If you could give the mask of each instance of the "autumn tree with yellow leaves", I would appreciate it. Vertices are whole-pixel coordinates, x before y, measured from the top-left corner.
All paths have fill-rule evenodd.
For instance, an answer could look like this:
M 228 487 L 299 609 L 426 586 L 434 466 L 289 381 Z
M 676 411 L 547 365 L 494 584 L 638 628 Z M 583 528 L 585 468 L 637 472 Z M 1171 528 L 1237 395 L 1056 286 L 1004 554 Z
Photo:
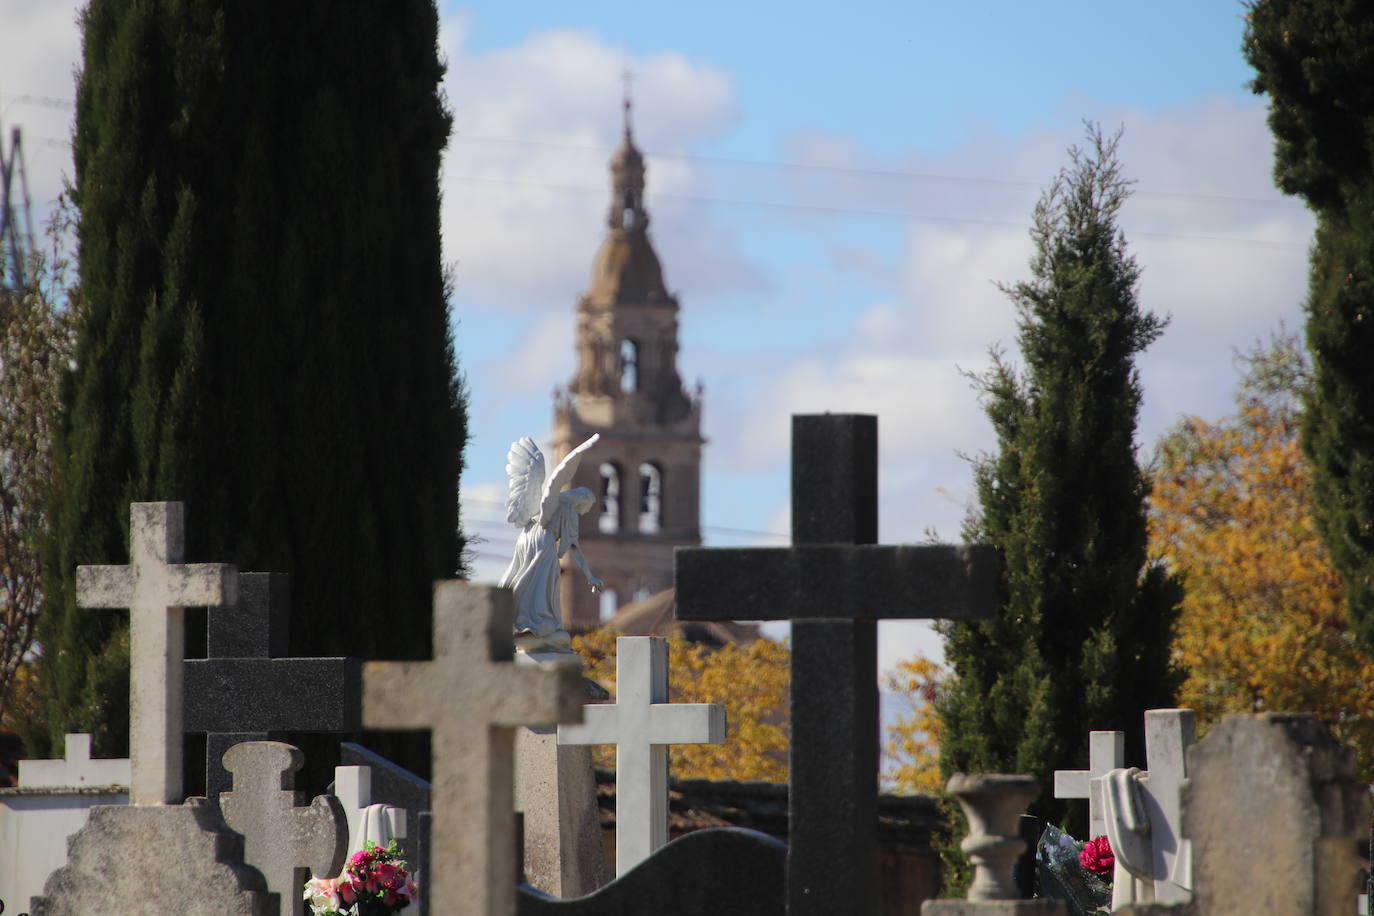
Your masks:
M 763 638 L 747 645 L 729 643 L 717 649 L 690 642 L 679 636 L 668 637 L 671 701 L 686 703 L 721 703 L 726 707 L 727 739 L 722 745 L 674 745 L 670 754 L 670 772 L 673 778 L 781 782 L 787 781 L 788 726 L 787 719 L 790 654 L 785 645 Z M 604 628 L 574 637 L 573 646 L 587 662 L 586 676 L 615 694 L 616 631 Z M 614 747 L 597 747 L 593 758 L 598 767 L 614 769 Z
M 945 786 L 939 768 L 939 743 L 941 723 L 935 706 L 949 686 L 949 674 L 938 663 L 922 654 L 899 663 L 884 675 L 884 687 L 904 708 L 886 728 L 884 748 L 886 761 L 881 777 L 884 789 L 901 794 L 940 794 Z
M 1300 445 L 1301 404 L 1312 377 L 1308 360 L 1295 336 L 1280 333 L 1269 344 L 1242 355 L 1236 414 L 1211 422 L 1187 417 L 1164 438 L 1158 451 L 1151 502 L 1151 552 L 1183 576 L 1186 591 L 1174 645 L 1177 660 L 1189 671 L 1179 693 L 1179 705 L 1196 709 L 1204 726 L 1228 712 L 1313 711 L 1356 750 L 1362 779 L 1374 777 L 1374 661 L 1356 645 L 1340 577 L 1312 519 L 1311 470 Z

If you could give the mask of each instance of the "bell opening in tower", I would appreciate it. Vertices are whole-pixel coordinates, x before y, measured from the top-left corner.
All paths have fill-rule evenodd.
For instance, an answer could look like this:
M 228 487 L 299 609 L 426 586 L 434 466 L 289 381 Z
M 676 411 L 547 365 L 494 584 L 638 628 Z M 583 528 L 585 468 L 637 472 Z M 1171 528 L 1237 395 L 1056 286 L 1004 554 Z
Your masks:
M 621 341 L 620 350 L 620 373 L 621 391 L 625 393 L 632 393 L 639 389 L 638 345 L 632 340 L 626 339 Z

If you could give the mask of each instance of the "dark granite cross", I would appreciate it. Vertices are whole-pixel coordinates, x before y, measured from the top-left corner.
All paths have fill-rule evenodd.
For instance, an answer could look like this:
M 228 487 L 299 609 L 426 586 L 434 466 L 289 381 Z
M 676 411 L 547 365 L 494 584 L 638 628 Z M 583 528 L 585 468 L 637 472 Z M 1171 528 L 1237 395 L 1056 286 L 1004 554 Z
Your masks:
M 794 415 L 792 429 L 792 548 L 679 548 L 675 557 L 676 616 L 686 621 L 791 620 L 791 732 L 787 912 L 792 916 L 844 913 L 859 916 L 878 913 L 877 800 L 879 738 L 876 625 L 878 619 L 966 619 L 990 616 L 995 606 L 996 556 L 989 546 L 877 546 L 877 418 L 871 415 Z
M 284 658 L 288 641 L 289 576 L 279 573 L 239 573 L 237 604 L 208 616 L 207 659 L 188 659 L 185 664 L 185 731 L 206 733 L 206 796 L 214 799 L 230 788 L 231 778 L 221 762 L 225 751 L 240 742 L 269 740 L 284 732 L 352 732 L 361 728 L 361 660 L 356 658 Z

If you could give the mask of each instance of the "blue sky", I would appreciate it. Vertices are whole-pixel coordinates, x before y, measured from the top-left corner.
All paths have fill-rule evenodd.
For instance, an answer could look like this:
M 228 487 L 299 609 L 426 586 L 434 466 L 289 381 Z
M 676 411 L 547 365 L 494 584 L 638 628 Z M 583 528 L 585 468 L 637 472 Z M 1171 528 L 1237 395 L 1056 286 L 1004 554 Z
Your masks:
M 862 411 L 881 417 L 881 536 L 888 542 L 919 541 L 928 527 L 954 538 L 971 494 L 966 455 L 992 447 L 991 433 L 960 370 L 983 369 L 990 344 L 1014 345 L 1014 312 L 995 284 L 1027 277 L 1030 209 L 1090 120 L 1125 129 L 1120 156 L 1137 189 L 1121 220 L 1143 269 L 1140 302 L 1173 322 L 1142 360 L 1141 455 L 1184 413 L 1215 417 L 1230 409 L 1234 353 L 1286 323 L 1299 328 L 1311 217 L 1271 188 L 1271 140 L 1240 49 L 1244 8 L 1232 2 L 1044 3 L 650 4 L 606 1 L 450 4 L 440 7 L 455 128 L 443 169 L 445 257 L 455 266 L 455 340 L 472 396 L 464 517 L 479 536 L 478 579 L 498 575 L 513 537 L 499 522 L 505 448 L 522 434 L 548 441 L 552 389 L 571 375 L 573 310 L 601 236 L 608 191 L 606 163 L 619 134 L 623 70 L 632 70 L 636 136 L 647 157 L 651 229 L 670 287 L 681 296 L 682 376 L 705 383 L 704 522 L 708 544 L 777 543 L 787 530 L 787 417 L 791 412 Z M 41 207 L 70 166 L 65 146 L 70 110 L 42 99 L 69 99 L 78 49 L 73 4 L 43 0 L 0 0 L 0 123 L 25 127 L 33 194 Z M 939 645 L 922 624 L 884 626 L 882 663 Z

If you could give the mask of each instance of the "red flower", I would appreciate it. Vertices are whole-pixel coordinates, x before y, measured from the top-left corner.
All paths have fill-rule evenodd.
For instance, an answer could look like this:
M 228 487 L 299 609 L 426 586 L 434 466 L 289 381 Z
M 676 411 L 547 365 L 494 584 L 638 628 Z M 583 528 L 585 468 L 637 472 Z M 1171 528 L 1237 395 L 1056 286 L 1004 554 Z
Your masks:
M 1080 862 L 1083 868 L 1098 874 L 1107 875 L 1111 874 L 1114 868 L 1115 860 L 1114 854 L 1107 836 L 1100 836 L 1086 843 L 1080 854 Z

